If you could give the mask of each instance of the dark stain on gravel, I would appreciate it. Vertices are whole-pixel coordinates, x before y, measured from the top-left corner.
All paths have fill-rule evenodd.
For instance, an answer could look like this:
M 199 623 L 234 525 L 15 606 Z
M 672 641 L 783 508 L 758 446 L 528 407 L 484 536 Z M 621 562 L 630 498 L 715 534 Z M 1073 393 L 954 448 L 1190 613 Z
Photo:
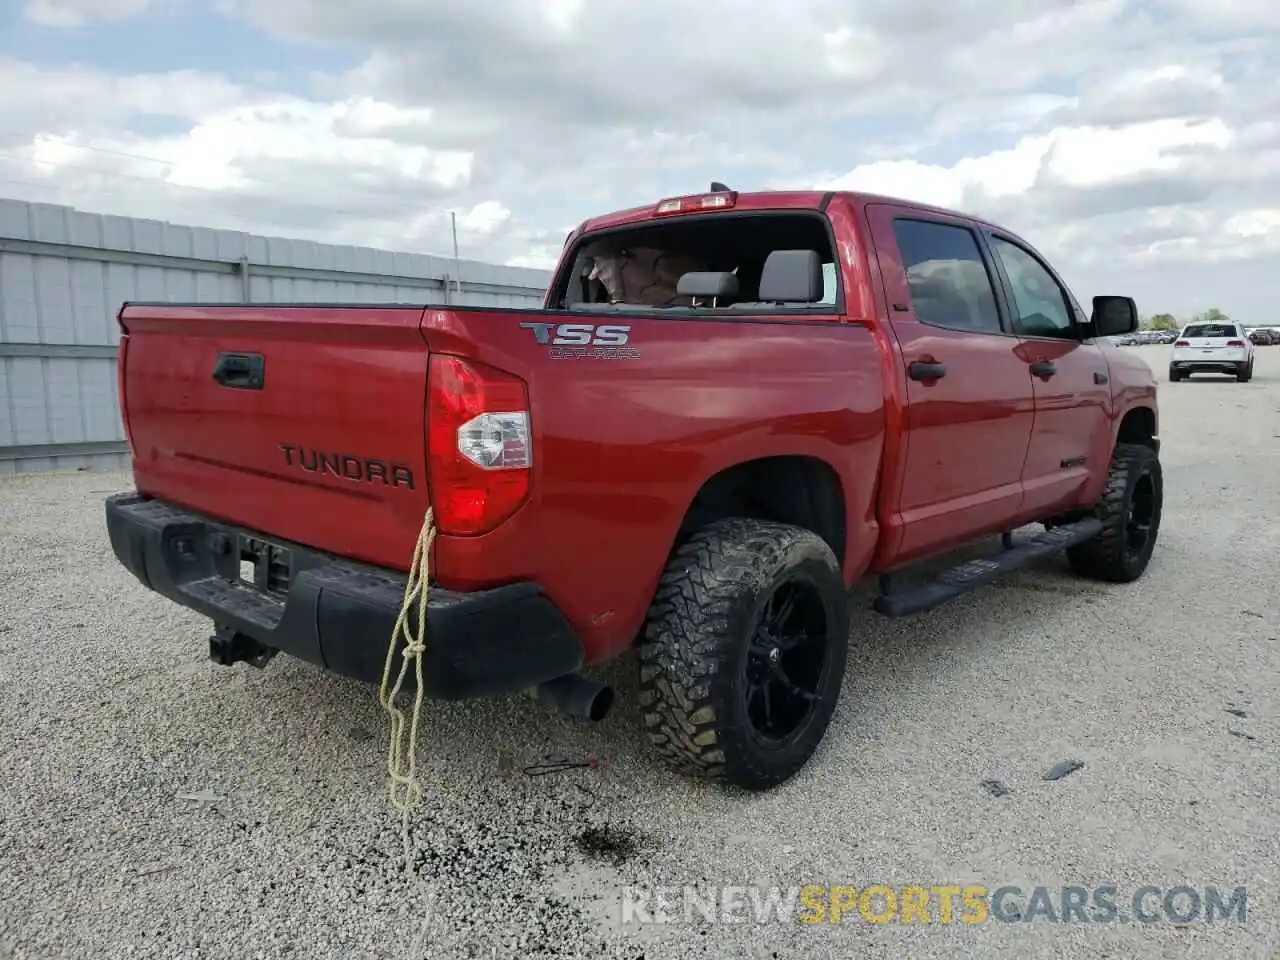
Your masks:
M 576 846 L 582 854 L 591 859 L 607 861 L 618 867 L 634 858 L 641 850 L 645 844 L 642 836 L 634 831 L 614 826 L 607 825 L 602 827 L 588 827 L 577 834 L 575 838 Z
M 988 794 L 993 797 L 1001 797 L 1010 793 L 1008 786 L 998 779 L 989 779 L 981 781 L 981 785 Z

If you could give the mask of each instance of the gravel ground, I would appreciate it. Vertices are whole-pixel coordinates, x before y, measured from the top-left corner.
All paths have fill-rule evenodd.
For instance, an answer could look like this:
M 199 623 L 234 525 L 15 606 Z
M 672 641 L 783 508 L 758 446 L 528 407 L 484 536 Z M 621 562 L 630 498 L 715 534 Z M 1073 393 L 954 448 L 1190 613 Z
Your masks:
M 1278 957 L 1280 833 L 1280 566 L 1280 348 L 1261 348 L 1252 384 L 1207 380 L 1160 387 L 1167 496 L 1161 543 L 1146 579 L 1125 588 L 1081 583 L 1052 561 L 930 614 L 898 623 L 860 616 L 844 697 L 822 752 L 800 777 L 776 792 L 753 799 L 671 776 L 640 742 L 630 660 L 609 669 L 620 704 L 602 725 L 576 724 L 522 699 L 428 706 L 420 753 L 429 796 L 413 823 L 414 877 L 401 872 L 399 824 L 385 794 L 386 725 L 374 691 L 282 657 L 264 670 L 216 668 L 206 660 L 207 622 L 147 592 L 116 563 L 103 533 L 102 497 L 130 485 L 127 474 L 83 472 L 0 481 L 0 890 L 0 957 L 112 958 L 703 957 Z M 1115 884 L 1121 906 L 1139 885 L 1248 886 L 1248 923 L 900 925 L 844 924 L 621 924 L 617 905 L 624 887 L 660 884 L 878 884 Z M 550 755 L 601 757 L 601 768 L 533 778 L 521 769 Z M 1049 766 L 1072 758 L 1085 767 L 1054 783 L 1040 779 Z M 1136 348 L 1164 378 L 1167 347 Z M 1010 791 L 994 797 L 981 783 L 994 778 Z

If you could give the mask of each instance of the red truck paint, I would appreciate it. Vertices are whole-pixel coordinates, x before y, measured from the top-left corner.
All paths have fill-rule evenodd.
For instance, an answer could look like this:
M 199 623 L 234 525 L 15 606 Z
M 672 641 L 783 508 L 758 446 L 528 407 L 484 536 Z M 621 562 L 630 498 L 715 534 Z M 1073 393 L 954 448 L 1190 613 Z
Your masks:
M 572 232 L 544 308 L 125 304 L 120 313 L 119 391 L 137 490 L 107 498 L 107 528 L 116 556 L 145 586 L 214 619 L 213 660 L 262 664 L 280 650 L 352 677 L 379 677 L 425 510 L 437 516 L 423 681 L 432 695 L 457 699 L 534 688 L 543 701 L 578 716 L 603 717 L 613 693 L 578 673 L 639 643 L 641 718 L 651 742 L 678 766 L 756 790 L 782 783 L 808 761 L 833 714 L 847 660 L 848 586 L 870 574 L 885 574 L 873 609 L 890 617 L 920 612 L 1047 553 L 1066 549 L 1073 572 L 1095 579 L 1129 583 L 1146 570 L 1159 530 L 1162 499 L 1155 378 L 1148 366 L 1092 334 L 1136 330 L 1136 305 L 1126 297 L 1096 298 L 1089 316 L 1032 246 L 1001 227 L 941 209 L 878 196 L 808 192 L 737 194 L 717 192 L 595 217 Z M 780 225 L 764 247 L 707 219 L 736 274 L 685 269 L 680 283 L 743 300 L 701 310 L 558 299 L 579 264 L 576 250 L 622 226 L 752 214 Z M 1002 553 L 958 565 L 926 585 L 894 591 L 898 569 L 999 532 Z M 920 229 L 942 247 L 965 238 L 973 253 L 920 252 Z M 593 268 L 618 271 L 641 261 L 614 249 Z M 827 259 L 811 248 L 815 218 L 830 235 Z M 1045 532 L 1018 542 L 1013 529 L 1042 522 Z M 906 266 L 951 265 L 943 280 Z
M 848 523 L 843 565 L 847 582 L 1097 499 L 1121 417 L 1139 405 L 1154 408 L 1155 384 L 1146 366 L 1102 345 L 966 335 L 928 326 L 893 305 L 911 303 L 889 221 L 895 211 L 972 225 L 977 221 L 947 211 L 870 196 L 840 194 L 825 207 L 838 244 L 847 313 L 787 322 L 637 319 L 632 337 L 642 356 L 628 362 L 556 362 L 518 325 L 531 311 L 468 308 L 127 305 L 123 310 L 122 395 L 138 492 L 340 555 L 405 571 L 428 495 L 425 443 L 427 352 L 455 355 L 511 373 L 528 385 L 535 453 L 531 495 L 514 517 L 480 537 L 438 536 L 432 568 L 442 587 L 463 591 L 527 579 L 540 583 L 582 636 L 589 663 L 608 659 L 634 642 L 682 518 L 703 482 L 736 463 L 776 455 L 812 456 L 831 465 L 843 487 Z M 282 470 L 281 442 L 403 462 L 423 481 L 412 487 L 375 487 Z M 214 390 L 207 373 L 218 350 L 267 349 L 273 389 L 269 394 Z M 742 194 L 736 209 L 819 209 L 824 193 Z M 904 377 L 906 363 L 940 358 L 979 375 L 921 384 Z M 653 215 L 652 205 L 588 221 L 579 232 L 643 221 Z M 1026 376 L 1028 362 L 1052 358 L 1061 373 L 1049 384 Z M 612 322 L 619 318 L 538 311 L 548 322 Z M 1085 466 L 1061 471 L 1061 459 L 1088 452 Z M 1110 384 L 1095 384 L 1094 372 L 1110 372 Z

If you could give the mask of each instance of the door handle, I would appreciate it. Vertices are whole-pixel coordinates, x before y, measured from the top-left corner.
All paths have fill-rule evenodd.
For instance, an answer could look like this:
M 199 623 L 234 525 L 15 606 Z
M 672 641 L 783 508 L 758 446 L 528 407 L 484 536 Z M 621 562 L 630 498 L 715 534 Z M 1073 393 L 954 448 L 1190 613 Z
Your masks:
M 1031 373 L 1035 376 L 1046 379 L 1051 377 L 1056 374 L 1056 367 L 1051 361 L 1038 361 L 1030 365 Z
M 227 388 L 261 390 L 264 384 L 265 360 L 261 354 L 246 354 L 221 352 L 218 356 L 212 375 L 214 380 Z
M 914 361 L 908 365 L 907 370 L 908 376 L 913 380 L 927 382 L 938 380 L 945 376 L 946 370 L 945 364 L 936 362 Z

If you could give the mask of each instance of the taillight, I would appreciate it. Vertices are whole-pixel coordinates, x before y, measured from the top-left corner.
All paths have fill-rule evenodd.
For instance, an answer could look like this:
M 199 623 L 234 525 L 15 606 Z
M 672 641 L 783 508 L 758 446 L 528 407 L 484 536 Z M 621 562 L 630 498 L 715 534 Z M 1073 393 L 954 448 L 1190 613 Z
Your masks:
M 453 356 L 431 354 L 428 381 L 428 425 L 429 477 L 435 525 L 442 534 L 473 535 L 488 532 L 514 513 L 524 502 L 530 491 L 532 448 L 527 392 L 524 382 L 515 376 Z
M 1227 346 L 1237 347 L 1241 347 L 1245 346 L 1244 340 L 1231 340 L 1227 342 Z
M 126 393 L 126 367 L 129 339 L 128 335 L 122 333 L 118 342 L 117 355 L 117 400 L 123 433 L 131 459 L 137 457 L 130 426 Z
M 1185 340 L 1177 340 L 1174 345 L 1177 347 L 1189 347 L 1190 343 Z

